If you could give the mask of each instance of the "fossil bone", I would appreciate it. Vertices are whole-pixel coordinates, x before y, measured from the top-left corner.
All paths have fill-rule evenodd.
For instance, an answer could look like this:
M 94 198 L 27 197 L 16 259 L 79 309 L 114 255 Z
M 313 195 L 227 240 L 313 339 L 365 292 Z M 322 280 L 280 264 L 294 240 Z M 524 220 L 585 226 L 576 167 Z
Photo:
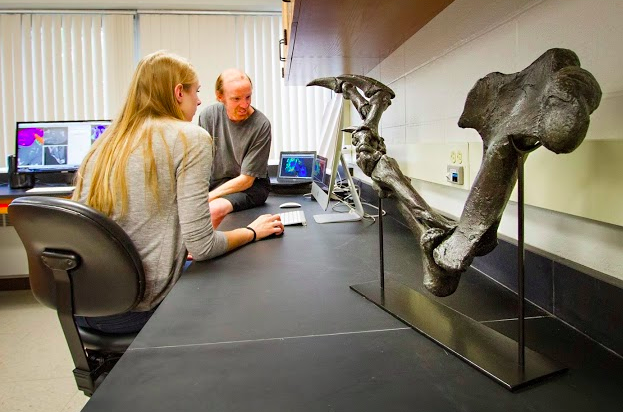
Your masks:
M 349 75 L 317 79 L 307 84 L 326 87 L 352 101 L 363 121 L 362 126 L 344 129 L 352 133 L 357 155 L 357 164 L 372 180 L 374 188 L 381 198 L 393 197 L 412 232 L 418 238 L 423 257 L 425 287 L 434 295 L 445 296 L 452 294 L 458 286 L 461 273 L 467 269 L 475 256 L 482 256 L 493 250 L 497 244 L 497 230 L 503 212 L 517 179 L 518 160 L 527 158 L 524 154 L 542 146 L 556 153 L 569 153 L 580 145 L 587 132 L 591 113 L 599 106 L 601 95 L 599 84 L 589 72 L 580 68 L 580 61 L 574 52 L 566 49 L 549 49 L 523 71 L 511 74 L 491 73 L 478 81 L 468 94 L 463 112 L 458 123 L 459 127 L 476 129 L 483 140 L 483 160 L 458 222 L 453 221 L 435 212 L 415 190 L 407 177 L 403 175 L 396 161 L 387 155 L 384 142 L 378 131 L 380 118 L 395 96 L 392 90 L 377 80 L 365 76 Z

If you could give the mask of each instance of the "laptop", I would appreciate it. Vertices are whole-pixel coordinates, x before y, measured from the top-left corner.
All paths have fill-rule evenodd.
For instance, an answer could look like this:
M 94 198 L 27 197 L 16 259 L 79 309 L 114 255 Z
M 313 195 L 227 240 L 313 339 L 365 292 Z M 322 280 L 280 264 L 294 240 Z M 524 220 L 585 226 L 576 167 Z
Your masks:
M 277 184 L 295 184 L 310 183 L 312 180 L 314 163 L 316 156 L 316 151 L 289 151 L 280 153 L 279 167 L 277 176 L 275 180 Z

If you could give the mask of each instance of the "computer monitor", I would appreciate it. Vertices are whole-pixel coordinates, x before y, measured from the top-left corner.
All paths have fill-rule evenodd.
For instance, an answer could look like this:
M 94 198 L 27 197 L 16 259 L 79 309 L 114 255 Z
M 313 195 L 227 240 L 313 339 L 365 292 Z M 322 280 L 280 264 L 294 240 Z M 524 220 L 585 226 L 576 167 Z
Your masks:
M 326 172 L 327 158 L 320 155 L 316 155 L 313 167 L 312 177 L 312 181 L 322 188 L 323 192 L 327 186 L 327 178 Z
M 343 138 L 340 126 L 342 116 L 343 100 L 342 95 L 335 94 L 326 107 L 323 118 L 321 146 L 317 153 L 314 169 L 319 171 L 312 181 L 311 193 L 313 198 L 319 203 L 323 210 L 327 210 L 337 180 L 338 168 L 341 162 L 344 174 L 350 188 L 351 196 L 355 206 L 347 213 L 331 213 L 314 215 L 314 220 L 318 223 L 327 223 L 353 221 L 361 220 L 365 214 L 353 181 L 348 171 L 348 167 L 341 154 Z M 323 167 L 325 172 L 319 172 Z
M 57 121 L 35 122 L 16 122 L 16 173 L 38 173 L 63 172 L 72 172 L 77 170 L 88 152 L 92 144 L 112 122 L 108 120 L 92 120 L 88 121 Z

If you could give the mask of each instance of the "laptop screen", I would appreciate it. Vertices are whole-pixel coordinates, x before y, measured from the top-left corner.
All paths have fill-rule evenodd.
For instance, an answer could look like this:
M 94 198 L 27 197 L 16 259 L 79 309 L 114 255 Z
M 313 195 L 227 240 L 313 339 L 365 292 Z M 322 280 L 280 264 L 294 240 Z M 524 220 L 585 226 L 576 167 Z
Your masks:
M 279 166 L 278 179 L 298 180 L 302 182 L 311 182 L 315 157 L 315 151 L 307 151 L 305 152 L 281 152 Z

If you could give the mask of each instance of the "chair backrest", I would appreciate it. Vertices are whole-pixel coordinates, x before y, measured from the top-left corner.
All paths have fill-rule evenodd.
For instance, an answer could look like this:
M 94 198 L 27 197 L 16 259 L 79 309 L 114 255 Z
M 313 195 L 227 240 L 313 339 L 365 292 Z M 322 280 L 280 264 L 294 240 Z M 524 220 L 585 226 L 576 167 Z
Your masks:
M 145 279 L 141 259 L 133 243 L 123 229 L 116 223 L 93 208 L 68 199 L 40 196 L 29 196 L 15 199 L 9 206 L 8 211 L 12 222 L 25 247 L 28 259 L 30 281 L 33 294 L 44 305 L 56 309 L 56 290 L 53 272 L 43 262 L 41 257 L 44 251 L 60 251 L 73 253 L 78 256 L 79 263 L 77 267 L 69 272 L 73 291 L 73 307 L 75 315 L 86 316 L 105 316 L 127 312 L 137 305 L 144 295 Z

